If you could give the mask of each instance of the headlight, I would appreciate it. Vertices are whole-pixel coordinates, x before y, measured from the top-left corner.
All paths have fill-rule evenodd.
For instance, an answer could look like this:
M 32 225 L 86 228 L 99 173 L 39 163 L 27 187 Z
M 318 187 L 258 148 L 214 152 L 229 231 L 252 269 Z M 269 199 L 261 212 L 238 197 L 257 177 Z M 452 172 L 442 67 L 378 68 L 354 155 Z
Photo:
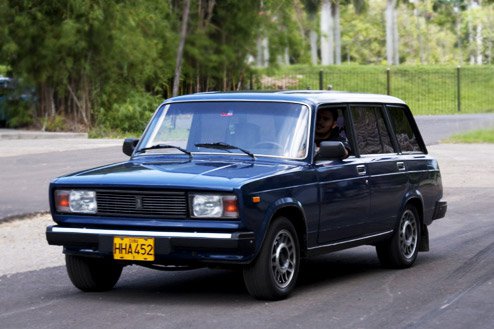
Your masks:
M 55 203 L 57 211 L 63 213 L 80 213 L 93 214 L 97 212 L 96 192 L 87 190 L 55 190 Z
M 192 194 L 191 197 L 191 203 L 192 217 L 205 218 L 238 218 L 238 209 L 237 200 L 236 196 L 232 195 L 225 195 L 203 194 Z

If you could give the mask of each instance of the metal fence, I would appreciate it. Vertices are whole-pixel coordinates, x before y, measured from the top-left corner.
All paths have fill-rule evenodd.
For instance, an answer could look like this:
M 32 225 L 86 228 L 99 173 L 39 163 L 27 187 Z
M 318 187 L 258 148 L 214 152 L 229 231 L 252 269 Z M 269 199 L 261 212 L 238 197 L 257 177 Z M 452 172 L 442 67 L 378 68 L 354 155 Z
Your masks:
M 295 89 L 334 90 L 386 94 L 398 97 L 408 103 L 414 113 L 419 114 L 449 114 L 453 113 L 494 112 L 494 67 L 489 66 L 457 68 L 425 67 L 416 67 L 412 68 L 400 67 L 390 69 L 361 67 L 348 67 L 340 66 L 319 71 L 311 72 L 294 72 L 284 75 L 270 75 L 257 73 L 251 76 L 248 85 L 244 82 L 245 89 L 262 90 L 291 90 Z

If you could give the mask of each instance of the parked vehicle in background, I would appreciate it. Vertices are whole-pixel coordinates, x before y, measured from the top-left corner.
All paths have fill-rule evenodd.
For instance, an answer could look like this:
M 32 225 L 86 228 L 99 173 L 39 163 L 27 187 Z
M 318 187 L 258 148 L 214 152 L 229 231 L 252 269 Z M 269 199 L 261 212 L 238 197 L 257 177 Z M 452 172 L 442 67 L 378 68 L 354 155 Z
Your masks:
M 12 79 L 6 77 L 0 76 L 0 127 L 4 127 L 6 125 L 7 117 L 7 100 L 8 95 L 11 91 L 13 88 L 13 83 Z
M 55 179 L 50 185 L 49 194 L 52 216 L 57 225 L 47 227 L 47 241 L 53 245 L 63 245 L 69 277 L 76 287 L 84 291 L 110 290 L 117 282 L 124 266 L 135 264 L 162 270 L 201 266 L 239 267 L 243 270 L 244 280 L 249 293 L 256 298 L 274 300 L 286 298 L 295 287 L 302 258 L 366 244 L 375 245 L 380 262 L 386 267 L 405 268 L 413 266 L 419 251 L 429 251 L 428 226 L 436 219 L 444 217 L 447 206 L 442 197 L 441 175 L 437 161 L 429 155 L 409 108 L 403 101 L 390 96 L 320 91 L 286 91 L 267 93 L 202 93 L 169 99 L 158 108 L 141 138 L 124 140 L 123 152 L 131 157 L 128 161 L 88 170 Z M 340 139 L 347 139 L 351 148 L 348 158 L 342 141 L 322 141 L 319 148 L 314 144 L 317 112 L 328 109 L 338 112 L 337 128 Z
M 35 92 L 33 88 L 27 87 L 19 82 L 18 80 L 11 78 L 0 76 L 0 127 L 10 126 L 15 128 L 25 126 L 27 126 L 32 123 L 33 112 L 32 112 L 35 105 Z

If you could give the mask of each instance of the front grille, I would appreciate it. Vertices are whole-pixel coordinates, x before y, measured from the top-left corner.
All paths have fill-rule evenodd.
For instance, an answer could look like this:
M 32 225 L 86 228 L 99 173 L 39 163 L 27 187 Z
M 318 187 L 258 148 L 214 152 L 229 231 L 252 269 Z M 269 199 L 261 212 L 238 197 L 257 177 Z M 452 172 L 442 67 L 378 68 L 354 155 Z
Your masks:
M 139 191 L 96 191 L 98 215 L 119 216 L 147 217 L 164 218 L 187 218 L 187 197 L 185 192 Z

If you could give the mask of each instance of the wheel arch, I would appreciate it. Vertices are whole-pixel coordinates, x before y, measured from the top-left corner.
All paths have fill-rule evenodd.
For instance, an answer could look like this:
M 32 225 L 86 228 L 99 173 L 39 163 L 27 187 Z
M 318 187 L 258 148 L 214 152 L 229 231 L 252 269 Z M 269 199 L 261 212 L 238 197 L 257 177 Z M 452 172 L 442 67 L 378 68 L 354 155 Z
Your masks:
M 280 217 L 284 217 L 288 219 L 292 223 L 295 228 L 299 242 L 300 251 L 302 256 L 306 256 L 307 244 L 307 229 L 306 225 L 305 216 L 303 210 L 297 207 L 293 206 L 288 206 L 280 208 L 276 211 L 272 218 L 273 219 Z
M 417 190 L 416 193 L 411 194 L 406 199 L 400 211 L 400 213 L 404 211 L 405 207 L 412 205 L 416 210 L 419 218 L 420 228 L 419 247 L 418 245 L 419 251 L 429 251 L 429 234 L 427 226 L 425 223 L 424 218 L 425 214 L 424 213 L 424 207 L 422 195 Z
M 273 203 L 266 213 L 266 220 L 264 221 L 262 241 L 259 245 L 259 250 L 262 245 L 266 237 L 266 233 L 273 220 L 279 217 L 285 217 L 290 221 L 295 228 L 299 242 L 301 256 L 305 256 L 307 248 L 307 224 L 305 212 L 301 203 L 293 198 L 283 198 Z
M 419 218 L 420 222 L 423 226 L 424 222 L 424 212 L 423 197 L 421 193 L 419 191 L 415 190 L 406 194 L 403 200 L 402 205 L 400 208 L 398 216 L 403 212 L 407 205 L 413 205 L 417 211 Z

